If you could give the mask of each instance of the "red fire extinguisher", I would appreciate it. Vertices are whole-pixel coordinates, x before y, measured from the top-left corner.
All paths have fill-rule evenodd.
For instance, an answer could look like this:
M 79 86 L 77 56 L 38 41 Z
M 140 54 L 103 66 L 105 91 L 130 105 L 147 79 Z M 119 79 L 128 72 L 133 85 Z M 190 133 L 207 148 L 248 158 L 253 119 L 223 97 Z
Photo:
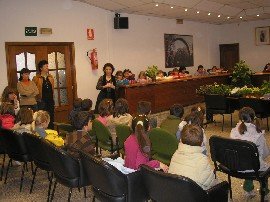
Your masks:
M 98 69 L 98 63 L 97 52 L 96 48 L 94 49 L 90 52 L 90 51 L 87 52 L 87 56 L 88 56 L 91 62 L 91 65 L 93 70 Z

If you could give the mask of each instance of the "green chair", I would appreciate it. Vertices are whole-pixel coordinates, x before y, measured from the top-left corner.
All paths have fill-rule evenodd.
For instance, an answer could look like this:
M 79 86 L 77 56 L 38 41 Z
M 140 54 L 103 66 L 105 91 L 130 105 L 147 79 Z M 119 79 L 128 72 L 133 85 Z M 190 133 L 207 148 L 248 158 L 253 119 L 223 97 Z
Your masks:
M 117 124 L 115 128 L 117 137 L 118 155 L 119 154 L 121 153 L 124 157 L 124 143 L 127 138 L 128 138 L 132 131 L 130 127 L 126 125 L 120 124 L 118 126 Z
M 96 136 L 96 154 L 98 154 L 98 146 L 100 149 L 100 155 L 101 153 L 101 149 L 110 151 L 111 154 L 118 149 L 117 148 L 117 147 L 113 145 L 113 143 L 110 132 L 106 126 L 105 126 L 99 121 L 95 119 L 94 121 L 93 119 L 93 123 L 92 127 L 93 131 Z
M 177 150 L 179 141 L 177 140 L 175 136 L 173 136 L 168 132 L 160 128 L 154 128 L 149 131 L 149 136 L 151 143 L 151 148 L 152 158 L 157 160 L 167 165 L 169 165 L 173 154 Z

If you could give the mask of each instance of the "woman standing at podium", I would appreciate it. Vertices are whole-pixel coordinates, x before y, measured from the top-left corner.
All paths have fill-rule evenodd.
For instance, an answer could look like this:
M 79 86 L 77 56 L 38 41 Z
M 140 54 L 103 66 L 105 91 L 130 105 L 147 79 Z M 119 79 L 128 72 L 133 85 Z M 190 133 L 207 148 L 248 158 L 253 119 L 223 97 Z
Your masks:
M 103 69 L 104 75 L 100 77 L 97 83 L 96 89 L 100 91 L 98 95 L 95 107 L 95 113 L 98 113 L 98 106 L 100 102 L 104 99 L 112 99 L 114 103 L 115 101 L 115 90 L 116 82 L 115 77 L 111 74 L 113 73 L 115 68 L 114 67 L 111 63 L 106 63 L 103 67 Z

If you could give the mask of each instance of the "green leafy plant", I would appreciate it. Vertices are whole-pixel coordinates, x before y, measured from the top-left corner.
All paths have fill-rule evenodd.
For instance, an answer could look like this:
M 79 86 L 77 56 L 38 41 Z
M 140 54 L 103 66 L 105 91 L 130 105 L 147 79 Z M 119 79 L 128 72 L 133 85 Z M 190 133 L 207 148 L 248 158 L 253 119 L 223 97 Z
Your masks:
M 147 76 L 151 78 L 155 78 L 158 72 L 158 66 L 154 65 L 150 66 L 149 65 L 146 71 L 145 71 Z
M 196 88 L 196 93 L 202 95 L 214 95 L 212 94 L 219 95 L 229 95 L 231 91 L 231 87 L 228 85 L 213 83 L 215 84 L 209 85 L 210 84 L 201 86 L 197 89 Z
M 252 73 L 249 67 L 245 62 L 245 61 L 242 60 L 234 66 L 234 69 L 232 75 L 232 85 L 236 87 L 242 87 L 247 85 L 247 86 L 251 85 L 251 73 Z
M 245 86 L 241 88 L 237 87 L 234 87 L 236 88 L 232 89 L 231 93 L 232 95 L 236 95 L 246 97 L 246 96 L 251 97 L 259 97 L 263 94 L 261 94 L 261 89 L 257 87 L 249 87 Z
M 260 88 L 260 92 L 262 95 L 269 94 L 270 92 L 270 81 L 264 81 Z

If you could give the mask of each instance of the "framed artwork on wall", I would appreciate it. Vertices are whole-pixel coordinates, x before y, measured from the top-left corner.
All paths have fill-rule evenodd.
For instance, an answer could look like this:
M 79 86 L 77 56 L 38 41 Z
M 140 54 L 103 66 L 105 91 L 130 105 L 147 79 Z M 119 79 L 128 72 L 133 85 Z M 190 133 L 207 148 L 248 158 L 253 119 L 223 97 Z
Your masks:
M 192 66 L 194 65 L 193 50 L 193 37 L 192 35 L 188 35 L 168 34 L 164 34 L 165 55 L 165 68 L 181 67 L 182 66 L 187 67 Z
M 256 45 L 269 45 L 270 43 L 270 28 L 269 26 L 267 27 L 256 27 L 255 30 L 255 37 Z

